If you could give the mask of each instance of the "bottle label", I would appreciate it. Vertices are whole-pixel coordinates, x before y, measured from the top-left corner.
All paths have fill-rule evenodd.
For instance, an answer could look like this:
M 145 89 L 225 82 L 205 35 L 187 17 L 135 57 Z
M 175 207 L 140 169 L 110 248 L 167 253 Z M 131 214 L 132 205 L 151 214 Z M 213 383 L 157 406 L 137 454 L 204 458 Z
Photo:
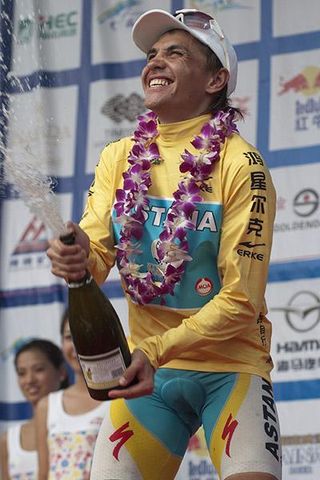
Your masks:
M 119 380 L 126 368 L 125 363 L 120 348 L 115 349 L 106 353 L 93 356 L 78 355 L 79 361 L 88 387 L 97 390 L 109 389 L 119 385 Z

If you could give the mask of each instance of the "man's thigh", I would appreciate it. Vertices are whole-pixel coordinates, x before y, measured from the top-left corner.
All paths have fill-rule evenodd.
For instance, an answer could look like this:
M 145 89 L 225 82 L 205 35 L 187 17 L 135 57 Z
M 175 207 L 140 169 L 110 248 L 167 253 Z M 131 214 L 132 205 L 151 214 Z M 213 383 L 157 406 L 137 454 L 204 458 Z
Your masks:
M 232 389 L 228 391 L 228 395 L 224 398 L 225 393 L 222 388 L 220 394 L 216 392 L 214 396 L 204 410 L 203 415 L 203 425 L 205 430 L 207 443 L 211 458 L 222 480 L 233 474 L 249 472 L 263 472 L 268 473 L 279 479 L 281 478 L 281 452 L 279 422 L 271 384 L 258 376 L 247 374 L 235 374 L 235 379 Z M 220 409 L 217 417 L 217 404 Z
M 154 396 L 148 396 L 126 401 L 122 399 L 111 402 L 110 409 L 101 426 L 95 448 L 91 476 L 91 480 L 173 480 L 182 460 L 183 454 L 187 447 L 190 435 L 186 427 L 177 416 Z

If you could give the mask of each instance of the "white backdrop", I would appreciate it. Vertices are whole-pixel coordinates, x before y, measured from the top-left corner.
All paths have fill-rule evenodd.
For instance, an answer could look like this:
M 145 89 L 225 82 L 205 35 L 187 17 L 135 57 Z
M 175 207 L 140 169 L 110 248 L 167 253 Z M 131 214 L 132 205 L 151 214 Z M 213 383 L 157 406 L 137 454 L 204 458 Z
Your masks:
M 273 377 L 283 436 L 284 480 L 320 480 L 320 221 L 319 215 L 320 175 L 320 33 L 319 29 L 320 9 L 318 0 L 207 0 L 163 1 L 160 8 L 172 11 L 185 7 L 199 8 L 216 15 L 236 48 L 239 59 L 239 82 L 232 102 L 246 113 L 246 120 L 240 127 L 241 133 L 261 150 L 271 170 L 278 196 L 274 242 L 267 294 L 269 316 L 273 323 L 272 351 L 275 365 Z M 1 105 L 0 116 L 1 138 L 7 145 L 13 158 L 25 159 L 56 179 L 56 191 L 63 220 L 79 220 L 87 192 L 100 151 L 107 142 L 133 132 L 135 116 L 143 111 L 143 101 L 139 78 L 144 56 L 132 44 L 130 34 L 133 21 L 145 10 L 159 7 L 159 2 L 150 0 L 67 0 L 0 0 L 0 59 Z M 65 285 L 51 275 L 44 248 L 51 233 L 27 208 L 1 176 L 0 349 L 0 423 L 2 430 L 12 423 L 24 420 L 31 413 L 17 386 L 13 366 L 14 353 L 23 339 L 35 336 L 48 337 L 59 343 L 59 321 L 66 297 Z M 216 478 L 206 452 L 202 432 L 193 439 L 178 476 L 179 480 L 211 480 Z M 104 287 L 127 327 L 127 315 L 118 278 L 115 271 Z

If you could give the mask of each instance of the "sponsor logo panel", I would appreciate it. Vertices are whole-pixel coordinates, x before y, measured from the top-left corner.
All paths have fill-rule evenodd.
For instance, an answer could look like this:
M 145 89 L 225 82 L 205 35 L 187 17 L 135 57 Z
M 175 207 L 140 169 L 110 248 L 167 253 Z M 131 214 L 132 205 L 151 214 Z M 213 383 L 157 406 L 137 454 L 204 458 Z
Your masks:
M 185 8 L 194 8 L 208 13 L 218 18 L 225 32 L 232 43 L 237 44 L 256 41 L 260 39 L 260 2 L 253 0 L 185 0 Z M 250 26 L 250 28 L 239 28 L 235 29 L 234 25 L 245 24 Z
M 134 45 L 131 36 L 132 27 L 136 19 L 147 10 L 159 8 L 169 11 L 171 10 L 171 2 L 168 0 L 162 0 L 160 8 L 158 2 L 154 0 L 149 0 L 147 3 L 143 0 L 123 0 L 110 2 L 110 0 L 101 0 L 98 2 L 92 2 L 92 60 L 94 64 L 109 62 L 117 62 L 144 59 L 145 55 Z
M 70 4 L 62 0 L 57 0 L 54 2 L 43 4 L 40 2 L 37 9 L 34 8 L 33 2 L 28 1 L 16 2 L 15 9 L 14 41 L 13 46 L 13 56 L 15 60 L 13 63 L 13 70 L 14 74 L 20 76 L 29 74 L 37 70 L 49 70 L 53 71 L 57 70 L 75 68 L 79 67 L 80 63 L 80 39 L 82 16 L 82 5 L 80 0 L 74 0 Z M 63 45 L 63 55 L 61 55 L 61 49 Z
M 318 179 L 319 177 L 319 169 L 317 164 L 306 165 L 284 168 L 274 169 L 272 173 L 277 193 L 277 209 L 274 228 L 273 246 L 271 256 L 272 262 L 283 262 L 295 260 L 306 260 L 318 258 L 320 254 L 320 192 Z
M 320 119 L 320 68 L 319 63 L 320 49 L 302 52 L 279 55 L 272 57 L 271 80 L 271 86 L 272 92 L 271 96 L 270 133 L 270 150 L 278 150 L 311 146 L 319 143 Z
M 273 32 L 276 37 L 302 33 L 306 33 L 319 30 L 319 16 L 318 14 L 319 4 L 318 0 L 308 0 L 307 4 L 305 4 L 300 0 L 282 0 L 273 2 Z M 306 5 L 308 8 L 303 8 Z M 286 18 L 285 22 L 282 20 Z
M 282 439 L 283 449 L 282 447 L 283 455 L 283 468 L 284 478 L 295 480 L 318 480 L 320 469 L 320 434 L 310 434 L 308 435 L 296 435 L 284 436 Z
M 272 357 L 274 362 L 273 381 L 280 382 L 318 379 L 320 374 L 320 278 L 306 281 L 291 281 L 289 289 L 287 283 L 268 284 L 267 291 L 267 301 L 269 312 L 268 316 L 272 322 L 273 328 Z
M 109 143 L 123 137 L 132 135 L 135 128 L 137 115 L 139 115 L 146 111 L 144 104 L 140 78 L 136 77 L 130 79 L 111 81 L 104 80 L 92 83 L 90 89 L 90 106 L 89 121 L 87 165 L 87 173 L 93 172 L 102 150 Z
M 320 374 L 320 279 L 311 279 L 273 284 L 268 284 L 266 295 L 269 311 L 268 316 L 273 326 L 273 339 L 271 351 L 274 362 L 274 368 L 272 372 L 272 378 L 274 382 L 285 382 L 287 390 L 291 388 L 291 382 L 318 379 Z M 286 401 L 276 402 L 280 421 L 282 440 L 283 479 L 298 480 L 318 480 L 320 468 L 320 453 L 319 422 L 315 421 L 315 413 L 320 409 L 320 400 L 309 400 L 299 401 Z
M 52 232 L 48 230 L 39 218 L 32 214 L 21 200 L 10 200 L 2 202 L 4 206 L 1 221 L 2 229 L 8 233 L 3 238 L 3 243 L 1 251 L 1 263 L 2 267 L 0 275 L 0 289 L 8 291 L 41 287 L 58 283 L 60 281 L 50 273 L 50 263 L 46 253 L 48 239 L 52 236 Z M 57 195 L 60 206 L 61 217 L 64 219 L 71 218 L 71 195 Z
M 29 164 L 34 164 L 43 174 L 58 176 L 73 176 L 73 164 L 74 160 L 77 101 L 77 86 L 47 89 L 43 88 L 38 88 L 22 95 L 13 95 L 10 99 L 8 147 L 9 153 L 13 160 L 21 161 L 25 158 Z M 51 105 L 55 105 L 54 110 Z

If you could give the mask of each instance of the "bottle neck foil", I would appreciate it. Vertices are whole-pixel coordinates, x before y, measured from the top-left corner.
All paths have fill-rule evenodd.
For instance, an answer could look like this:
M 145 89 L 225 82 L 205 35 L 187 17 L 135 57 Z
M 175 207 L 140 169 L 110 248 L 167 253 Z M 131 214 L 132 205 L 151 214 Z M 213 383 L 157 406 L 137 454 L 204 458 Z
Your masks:
M 90 273 L 87 273 L 82 279 L 76 282 L 67 282 L 68 288 L 78 288 L 82 287 L 91 283 L 93 277 L 92 276 Z

